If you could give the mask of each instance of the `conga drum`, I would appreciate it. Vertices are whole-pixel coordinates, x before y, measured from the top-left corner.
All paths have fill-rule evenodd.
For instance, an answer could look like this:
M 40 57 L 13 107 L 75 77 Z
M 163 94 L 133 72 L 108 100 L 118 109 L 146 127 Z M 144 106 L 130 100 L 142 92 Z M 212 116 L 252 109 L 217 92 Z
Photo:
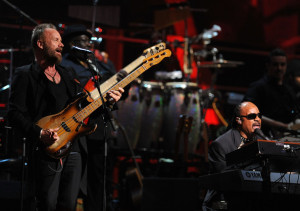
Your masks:
M 156 149 L 158 145 L 158 140 L 160 136 L 163 122 L 163 96 L 164 88 L 163 83 L 159 82 L 144 81 L 141 85 L 141 92 L 140 92 L 142 104 L 141 106 L 143 110 L 142 111 L 141 130 L 140 128 L 139 140 L 137 144 L 137 149 L 150 150 Z
M 143 106 L 140 94 L 140 83 L 136 82 L 132 83 L 128 93 L 128 97 L 124 100 L 119 101 L 117 102 L 118 110 L 113 112 L 116 120 L 124 129 L 127 135 L 128 141 L 120 129 L 118 129 L 117 134 L 115 146 L 118 148 L 127 150 L 129 148 L 128 143 L 132 147 L 130 148 L 135 149 L 138 142 L 141 126 Z
M 166 152 L 174 152 L 175 147 L 176 135 L 176 130 L 179 123 L 179 119 L 180 115 L 184 115 L 187 117 L 191 116 L 193 119 L 188 138 L 188 153 L 195 153 L 200 137 L 201 116 L 200 104 L 199 89 L 196 83 L 188 82 L 170 82 L 165 85 L 166 96 L 165 97 L 164 112 L 163 135 L 163 147 Z M 181 138 L 182 142 L 180 144 L 179 152 L 182 153 L 183 151 L 183 138 Z

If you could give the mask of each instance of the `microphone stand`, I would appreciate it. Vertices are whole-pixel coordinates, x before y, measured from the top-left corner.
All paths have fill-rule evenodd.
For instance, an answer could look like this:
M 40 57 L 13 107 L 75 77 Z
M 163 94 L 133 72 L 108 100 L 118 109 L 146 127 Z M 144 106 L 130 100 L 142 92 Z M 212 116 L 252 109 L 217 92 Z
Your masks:
M 23 149 L 22 156 L 22 160 L 21 177 L 21 185 L 20 202 L 20 211 L 23 211 L 24 205 L 24 197 L 25 191 L 24 193 L 25 181 L 25 174 L 26 158 L 26 138 L 23 138 L 22 141 L 22 151 Z
M 95 71 L 98 77 L 98 79 L 97 80 L 92 70 L 96 67 L 93 67 L 91 63 L 91 62 L 88 61 L 90 59 L 86 58 L 89 69 L 91 71 L 93 80 L 99 93 L 101 99 L 104 112 L 103 118 L 104 124 L 104 152 L 103 171 L 103 211 L 107 210 L 106 209 L 106 181 L 107 161 L 107 122 L 109 122 L 114 132 L 116 130 L 111 120 L 111 116 L 105 103 L 102 93 L 101 93 L 99 80 L 100 78 L 99 71 Z M 95 56 L 93 54 L 93 59 L 96 66 L 97 68 L 97 64 Z
M 92 70 L 95 68 L 91 62 L 88 61 L 89 59 L 88 60 L 87 58 L 87 63 L 92 74 L 93 81 L 95 84 L 101 98 L 103 108 L 104 112 L 104 119 L 107 119 L 111 126 L 114 131 L 115 131 L 115 127 L 111 120 L 111 116 L 105 103 L 102 93 L 101 93 L 99 80 L 101 77 L 98 69 L 95 71 L 98 77 L 98 80 L 96 79 L 94 74 Z M 97 68 L 97 64 L 95 56 L 93 56 L 94 62 Z

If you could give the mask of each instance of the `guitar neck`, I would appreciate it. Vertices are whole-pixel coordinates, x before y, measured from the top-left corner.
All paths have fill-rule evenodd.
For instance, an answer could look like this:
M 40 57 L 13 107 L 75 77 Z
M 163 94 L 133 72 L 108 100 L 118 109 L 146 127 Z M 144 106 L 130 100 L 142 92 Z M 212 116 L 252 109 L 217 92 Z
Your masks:
M 138 67 L 142 63 L 145 58 L 145 56 L 141 56 L 139 57 L 124 68 L 122 69 L 124 70 L 129 74 Z M 112 86 L 114 84 L 118 83 L 117 77 L 117 73 L 110 78 L 104 82 L 100 85 L 100 90 L 105 92 L 105 91 L 109 90 Z M 90 92 L 90 93 L 93 99 L 97 99 L 99 96 L 98 91 L 99 90 L 95 89 Z
M 146 58 L 150 57 L 159 52 L 166 49 L 166 44 L 162 42 L 145 50 L 144 51 L 142 55 L 132 62 L 122 69 L 123 70 L 127 72 L 127 74 L 129 74 L 133 71 L 139 66 L 141 65 Z M 108 91 L 114 84 L 118 83 L 117 77 L 117 73 L 100 85 L 100 90 L 104 92 Z M 99 97 L 99 94 L 97 89 L 93 89 L 95 90 L 90 91 L 91 98 L 95 100 L 96 99 Z
M 108 89 L 105 91 L 101 91 L 102 96 L 103 96 L 103 99 L 106 103 L 106 96 L 108 92 L 109 91 L 114 90 L 118 90 L 119 86 L 123 88 L 131 82 L 137 77 L 145 71 L 146 69 L 142 68 L 144 67 L 142 66 L 130 74 L 122 80 L 109 89 Z M 91 103 L 75 115 L 79 115 L 74 117 L 76 118 L 76 120 L 80 122 L 84 120 L 86 118 L 98 108 L 103 104 L 102 99 L 101 97 L 99 97 Z
M 142 64 L 143 61 L 146 57 L 147 59 L 147 56 L 143 56 L 143 55 L 139 57 L 135 60 L 129 64 L 125 67 L 122 69 L 124 70 L 128 73 L 129 73 L 135 69 L 141 64 Z
M 137 69 L 133 71 L 128 75 L 120 81 L 118 82 L 109 89 L 101 92 L 104 101 L 106 101 L 106 96 L 109 91 L 113 90 L 118 91 L 119 87 L 123 88 L 133 81 L 136 78 L 146 71 L 148 69 L 154 65 L 159 63 L 163 58 L 168 57 L 172 54 L 171 53 L 168 49 L 161 52 L 160 53 L 148 58 L 143 65 L 142 65 Z M 99 97 L 79 112 L 74 117 L 77 121 L 81 122 L 82 121 L 103 104 L 102 99 L 100 96 Z

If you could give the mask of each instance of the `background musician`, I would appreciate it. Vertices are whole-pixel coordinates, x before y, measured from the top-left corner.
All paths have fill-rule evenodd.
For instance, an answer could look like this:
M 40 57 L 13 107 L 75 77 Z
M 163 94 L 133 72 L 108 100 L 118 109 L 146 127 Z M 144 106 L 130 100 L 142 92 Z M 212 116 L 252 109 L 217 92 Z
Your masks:
M 49 129 L 43 129 L 36 125 L 37 121 L 45 116 L 56 114 L 64 109 L 71 99 L 80 91 L 81 91 L 73 79 L 77 78 L 70 69 L 59 65 L 62 59 L 62 51 L 64 46 L 60 35 L 53 24 L 40 24 L 33 29 L 31 41 L 35 57 L 35 61 L 31 64 L 17 68 L 15 71 L 11 87 L 11 95 L 9 101 L 9 108 L 8 115 L 10 123 L 22 132 L 27 139 L 28 151 L 35 156 L 30 157 L 34 163 L 30 163 L 34 169 L 35 175 L 30 175 L 34 180 L 36 187 L 36 194 L 38 210 L 73 210 L 75 209 L 81 176 L 81 166 L 82 158 L 80 152 L 81 148 L 79 142 L 75 140 L 69 154 L 63 158 L 59 159 L 53 159 L 42 149 L 60 140 L 57 128 Z M 123 88 L 118 91 L 113 91 L 109 94 L 116 102 L 120 99 Z M 72 74 L 74 78 L 70 77 Z
M 278 139 L 283 137 L 283 132 L 287 130 L 297 130 L 296 118 L 299 118 L 299 106 L 297 102 L 296 97 L 292 88 L 285 82 L 284 78 L 286 73 L 287 67 L 287 57 L 284 51 L 278 48 L 271 51 L 269 55 L 268 60 L 266 64 L 267 71 L 266 75 L 257 81 L 253 82 L 250 86 L 245 96 L 244 101 L 250 101 L 254 103 L 258 106 L 260 110 L 263 114 L 262 120 L 263 124 L 263 132 L 273 139 Z
M 83 167 L 84 171 L 84 180 L 82 180 L 81 189 L 84 201 L 84 207 L 86 211 L 89 210 L 93 211 L 102 210 L 103 206 L 104 192 L 106 192 L 108 202 L 111 202 L 111 196 L 112 192 L 111 188 L 111 175 L 113 163 L 111 153 L 106 153 L 105 144 L 106 140 L 111 141 L 112 137 L 111 134 L 112 128 L 108 121 L 107 116 L 102 116 L 102 112 L 96 112 L 91 115 L 90 122 L 96 123 L 98 126 L 95 132 L 84 137 L 83 141 L 85 150 L 82 150 L 82 155 L 84 159 Z M 85 87 L 88 82 L 95 76 L 100 75 L 99 85 L 101 84 L 115 74 L 116 74 L 116 70 L 111 60 L 106 56 L 92 58 L 93 55 L 80 51 L 71 48 L 74 46 L 91 51 L 93 46 L 91 42 L 92 33 L 83 25 L 70 25 L 66 27 L 62 36 L 65 49 L 63 55 L 62 65 L 73 68 L 78 76 L 81 86 Z M 127 75 L 121 70 L 118 74 L 119 80 Z M 106 174 L 107 182 L 105 187 L 103 183 L 104 174 Z M 92 64 L 96 69 L 90 67 L 87 61 L 87 57 Z M 108 108 L 109 116 L 112 115 L 110 108 Z M 108 156 L 105 160 L 104 156 L 105 152 Z M 110 204 L 107 202 L 109 211 Z M 127 88 L 125 88 L 127 94 Z M 99 90 L 103 92 L 105 90 Z

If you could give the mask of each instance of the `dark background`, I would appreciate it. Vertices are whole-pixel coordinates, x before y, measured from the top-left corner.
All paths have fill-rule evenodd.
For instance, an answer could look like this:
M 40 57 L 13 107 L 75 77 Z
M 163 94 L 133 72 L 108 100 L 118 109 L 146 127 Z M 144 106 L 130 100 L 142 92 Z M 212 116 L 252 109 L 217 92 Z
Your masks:
M 32 59 L 27 57 L 30 45 L 30 31 L 35 24 L 20 13 L 24 13 L 38 23 L 49 22 L 56 24 L 85 24 L 88 28 L 92 28 L 93 20 L 92 14 L 93 10 L 93 4 L 97 6 L 96 13 L 98 17 L 95 22 L 95 26 L 104 29 L 102 35 L 112 36 L 108 32 L 114 32 L 119 35 L 136 39 L 150 40 L 154 30 L 166 35 L 174 34 L 185 36 L 185 28 L 174 30 L 172 23 L 165 27 L 157 30 L 158 22 L 163 22 L 164 17 L 157 17 L 156 13 L 160 11 L 168 12 L 173 9 L 184 8 L 189 10 L 194 24 L 189 26 L 196 34 L 200 34 L 205 29 L 211 28 L 213 24 L 219 25 L 222 29 L 218 36 L 212 39 L 210 46 L 215 47 L 222 53 L 225 59 L 243 61 L 245 65 L 234 70 L 227 68 L 228 71 L 220 71 L 222 78 L 221 84 L 247 87 L 250 82 L 261 76 L 264 65 L 264 58 L 271 49 L 278 46 L 284 48 L 291 58 L 297 57 L 299 50 L 299 3 L 295 0 L 280 1 L 260 0 L 230 0 L 226 1 L 218 0 L 205 1 L 201 0 L 172 0 L 146 0 L 142 1 L 134 0 L 103 0 L 96 2 L 91 1 L 61 0 L 44 1 L 30 0 L 26 1 L 10 0 L 14 8 L 4 1 L 0 1 L 0 49 L 15 48 L 22 49 L 21 54 L 26 54 L 18 59 L 18 53 L 15 54 L 14 65 L 19 65 Z M 106 45 L 106 38 L 100 47 L 108 50 L 116 66 L 120 68 L 132 61 L 145 49 L 145 44 L 132 41 L 122 41 L 122 50 L 115 52 L 116 47 L 111 44 Z M 82 14 L 69 12 L 71 7 L 81 6 Z M 113 56 L 116 54 L 123 59 L 119 60 Z M 198 45 L 194 50 L 200 50 Z M 116 7 L 119 12 L 115 12 Z M 238 80 L 233 80 L 233 76 Z
M 204 82 L 212 80 L 212 73 L 216 73 L 215 94 L 219 100 L 219 109 L 227 121 L 230 117 L 233 107 L 244 93 L 251 82 L 261 77 L 264 73 L 265 60 L 270 50 L 279 47 L 285 50 L 289 60 L 300 58 L 299 16 L 300 10 L 300 0 L 294 0 L 167 0 L 100 0 L 96 2 L 89 0 L 28 0 L 24 1 L 18 0 L 0 0 L 0 155 L 7 156 L 9 150 L 15 148 L 12 143 L 6 146 L 4 141 L 13 135 L 7 136 L 7 131 L 4 127 L 9 91 L 3 88 L 9 84 L 15 67 L 27 64 L 33 60 L 30 44 L 31 32 L 36 23 L 43 23 L 50 22 L 59 27 L 72 24 L 83 24 L 90 28 L 94 26 L 103 28 L 103 33 L 94 35 L 104 38 L 98 49 L 107 51 L 118 71 L 135 59 L 149 46 L 155 32 L 160 33 L 162 41 L 167 41 L 166 37 L 170 35 L 187 36 L 191 38 L 200 34 L 206 29 L 210 29 L 215 24 L 219 25 L 222 29 L 216 37 L 212 38 L 208 48 L 218 48 L 218 57 L 221 53 L 226 60 L 243 62 L 245 64 L 240 66 L 213 69 L 205 68 L 198 68 Z M 164 70 L 168 67 L 168 71 L 181 69 L 177 61 L 184 58 L 175 58 L 174 53 L 172 58 L 162 62 L 162 65 L 157 66 L 153 71 Z M 147 188 L 151 197 L 161 189 L 161 182 L 157 187 L 149 180 Z M 208 132 L 212 141 L 222 130 L 213 125 Z M 197 52 L 203 50 L 203 43 L 200 41 L 192 44 L 193 51 Z M 174 10 L 181 11 L 188 11 L 190 15 L 185 17 L 173 15 Z M 198 191 L 193 189 L 188 190 L 182 189 L 180 193 L 187 191 L 186 197 L 190 196 L 191 191 Z M 166 186 L 168 193 L 162 192 L 162 194 L 173 196 L 170 192 L 174 190 Z M 153 74 L 146 74 L 145 80 L 152 80 Z M 97 9 L 95 22 L 93 22 L 93 8 Z M 169 183 L 162 182 L 167 186 L 174 187 L 173 182 Z M 206 100 L 208 96 L 203 96 L 201 104 Z M 182 182 L 183 187 L 191 187 Z M 188 19 L 188 25 L 183 21 Z M 208 95 L 210 91 L 203 90 Z M 167 18 L 174 20 L 168 22 Z
M 94 1 L 64 0 L 41 1 L 33 0 L 22 1 L 16 0 L 1 0 L 0 7 L 0 88 L 8 84 L 14 68 L 29 63 L 33 58 L 30 46 L 30 37 L 32 28 L 38 23 L 50 22 L 59 27 L 72 24 L 85 24 L 88 28 L 101 27 L 104 31 L 95 35 L 99 37 L 103 36 L 103 40 L 98 49 L 108 52 L 118 71 L 139 56 L 144 49 L 149 47 L 154 32 L 159 32 L 161 40 L 166 41 L 166 37 L 170 35 L 187 36 L 191 38 L 198 35 L 215 24 L 220 26 L 221 30 L 216 37 L 212 38 L 208 48 L 214 47 L 218 49 L 218 55 L 222 54 L 226 60 L 243 62 L 245 64 L 232 68 L 220 68 L 216 70 L 202 68 L 197 71 L 202 73 L 203 80 L 210 81 L 212 70 L 216 75 L 216 89 L 220 91 L 224 97 L 230 92 L 243 94 L 250 83 L 262 76 L 264 72 L 265 59 L 271 49 L 279 46 L 287 52 L 289 60 L 299 58 L 299 19 L 300 5 L 299 1 L 293 0 L 282 1 L 278 0 L 211 0 L 207 1 L 199 0 L 108 0 Z M 174 57 L 162 62 L 169 62 L 168 70 L 176 70 L 181 69 L 176 60 L 183 59 Z M 174 10 L 181 11 L 188 11 L 190 16 L 181 17 L 172 15 Z M 2 108 L 6 107 L 5 102 L 9 93 L 2 91 L 0 95 Z M 192 45 L 194 52 L 202 50 L 203 46 L 200 40 Z M 144 78 L 151 81 L 155 70 L 165 70 L 164 65 L 158 67 L 151 73 L 147 73 L 150 78 Z M 94 8 L 96 12 L 95 22 L 93 20 Z M 12 56 L 7 49 L 13 49 Z M 166 16 L 173 20 L 168 22 Z M 188 24 L 183 22 L 189 18 Z

